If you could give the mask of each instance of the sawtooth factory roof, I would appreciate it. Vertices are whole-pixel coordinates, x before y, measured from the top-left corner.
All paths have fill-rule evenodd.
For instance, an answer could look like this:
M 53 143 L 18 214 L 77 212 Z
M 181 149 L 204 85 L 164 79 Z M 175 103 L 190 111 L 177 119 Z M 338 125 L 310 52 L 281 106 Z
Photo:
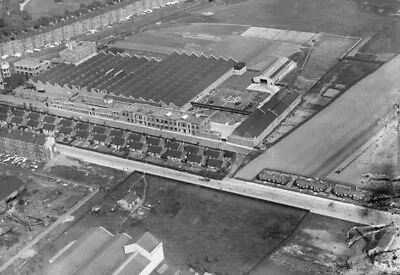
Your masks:
M 121 95 L 127 98 L 150 100 L 154 102 L 162 102 L 168 105 L 172 104 L 178 107 L 182 106 L 218 79 L 236 64 L 235 60 L 183 53 L 174 52 L 160 61 L 144 57 L 107 54 L 102 52 L 90 59 L 76 66 L 68 64 L 59 64 L 51 70 L 45 72 L 36 78 L 37 81 L 54 85 L 84 88 L 96 91 L 105 91 L 112 95 Z

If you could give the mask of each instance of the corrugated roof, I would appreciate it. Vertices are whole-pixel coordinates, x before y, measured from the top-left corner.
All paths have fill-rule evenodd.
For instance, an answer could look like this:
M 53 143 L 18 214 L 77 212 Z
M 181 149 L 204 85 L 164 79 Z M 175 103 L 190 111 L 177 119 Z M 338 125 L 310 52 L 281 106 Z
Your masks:
M 108 241 L 114 236 L 102 227 L 97 227 L 88 230 L 87 232 L 70 247 L 56 259 L 54 263 L 49 266 L 45 271 L 45 274 L 51 275 L 55 274 L 60 275 L 68 275 L 73 274 L 95 255 L 104 245 Z
M 123 247 L 130 242 L 131 238 L 128 234 L 120 234 L 112 237 L 108 242 L 104 243 L 103 247 L 87 262 L 73 275 L 102 275 L 108 274 L 115 267 L 120 265 L 126 258 Z

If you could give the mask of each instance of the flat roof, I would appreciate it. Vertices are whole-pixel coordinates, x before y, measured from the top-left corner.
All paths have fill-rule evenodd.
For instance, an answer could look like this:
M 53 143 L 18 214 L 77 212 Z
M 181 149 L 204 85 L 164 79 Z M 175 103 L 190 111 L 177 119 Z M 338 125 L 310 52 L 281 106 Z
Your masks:
M 151 253 L 157 246 L 157 245 L 161 243 L 161 241 L 159 240 L 153 235 L 149 232 L 146 232 L 136 243 L 148 252 Z
M 36 68 L 40 66 L 42 62 L 40 60 L 29 57 L 28 57 L 14 63 L 14 66 L 17 66 L 31 68 Z

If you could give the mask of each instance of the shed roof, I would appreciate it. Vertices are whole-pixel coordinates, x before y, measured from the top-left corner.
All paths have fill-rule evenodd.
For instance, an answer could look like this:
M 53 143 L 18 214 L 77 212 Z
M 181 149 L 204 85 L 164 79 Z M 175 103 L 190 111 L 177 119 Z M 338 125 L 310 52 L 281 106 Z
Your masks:
M 23 186 L 25 186 L 25 183 L 21 180 L 18 178 L 14 176 L 7 176 L 0 179 L 0 201 L 2 201 L 6 199 L 8 197 L 14 192 Z

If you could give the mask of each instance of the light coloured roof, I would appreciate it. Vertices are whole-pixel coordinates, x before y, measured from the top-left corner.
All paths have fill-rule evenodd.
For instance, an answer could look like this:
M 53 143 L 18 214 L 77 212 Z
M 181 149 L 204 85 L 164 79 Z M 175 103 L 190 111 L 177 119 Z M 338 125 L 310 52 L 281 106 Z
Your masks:
M 60 275 L 67 275 L 74 274 L 80 268 L 96 253 L 102 248 L 105 243 L 111 239 L 113 235 L 104 228 L 102 227 L 97 227 L 89 230 L 69 248 L 56 259 L 54 263 L 49 266 L 45 271 L 45 274 L 51 275 L 55 274 Z
M 109 272 L 113 267 L 117 266 L 127 259 L 123 248 L 131 239 L 130 235 L 124 234 L 114 235 L 108 242 L 106 242 L 103 246 L 90 260 L 77 271 L 74 275 L 96 275 L 109 274 Z
M 146 232 L 137 242 L 137 244 L 150 253 L 155 249 L 160 242 L 155 236 L 148 232 Z
M 120 267 L 120 268 L 113 273 L 111 274 L 116 275 L 139 275 L 143 270 L 150 262 L 150 260 L 145 257 L 145 256 L 138 252 L 136 252 L 128 258 Z
M 41 61 L 38 60 L 33 58 L 28 57 L 28 58 L 23 59 L 14 63 L 14 66 L 18 66 L 32 68 L 36 68 L 40 66 L 41 65 Z

